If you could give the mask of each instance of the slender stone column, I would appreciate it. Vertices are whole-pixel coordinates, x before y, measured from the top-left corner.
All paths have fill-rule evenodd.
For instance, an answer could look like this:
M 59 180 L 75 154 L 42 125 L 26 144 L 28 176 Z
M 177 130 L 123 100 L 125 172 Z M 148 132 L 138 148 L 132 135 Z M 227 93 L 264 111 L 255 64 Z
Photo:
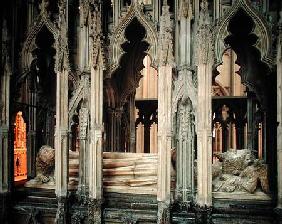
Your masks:
M 29 127 L 27 135 L 27 157 L 28 161 L 27 165 L 28 177 L 33 178 L 35 177 L 36 173 L 35 161 L 36 157 L 36 146 L 37 148 L 36 141 L 36 97 L 36 92 L 33 90 L 29 90 L 29 104 L 33 106 L 29 107 Z
M 7 207 L 8 201 L 7 197 L 10 189 L 9 182 L 9 174 L 13 173 L 9 171 L 9 143 L 8 139 L 9 133 L 9 110 L 10 88 L 10 77 L 12 73 L 9 54 L 8 49 L 9 49 L 8 40 L 8 34 L 6 21 L 4 19 L 2 29 L 2 51 L 1 53 L 2 57 L 1 59 L 4 70 L 0 76 L 1 81 L 0 92 L 0 165 L 0 212 L 0 219 L 4 223 L 6 223 L 7 213 Z
M 87 171 L 88 165 L 88 156 L 87 152 L 88 140 L 87 129 L 88 131 L 89 112 L 87 102 L 85 99 L 84 101 L 81 108 L 79 112 L 79 141 L 80 146 L 79 155 L 79 185 L 78 187 L 79 195 L 82 201 L 86 200 L 87 190 L 87 185 L 88 174 L 87 176 L 88 170 Z
M 58 207 L 56 219 L 56 223 L 66 223 L 66 217 L 65 204 L 67 196 L 68 182 L 68 71 L 64 70 L 57 73 L 57 80 L 56 103 L 56 123 L 55 146 L 55 171 L 56 189 L 56 193 L 58 200 Z
M 91 49 L 90 53 L 91 57 L 90 63 L 91 67 L 90 88 L 90 134 L 89 157 L 89 168 L 88 172 L 89 176 L 89 193 L 88 216 L 88 223 L 93 223 L 97 224 L 102 223 L 102 207 L 101 209 L 102 201 L 102 165 L 103 149 L 102 145 L 103 119 L 103 57 L 102 53 L 103 49 L 102 39 L 101 8 L 101 1 L 94 1 L 90 8 L 91 16 L 91 21 L 92 27 L 90 35 L 91 45 Z
M 158 189 L 157 198 L 159 202 L 158 207 L 158 223 L 169 223 L 170 221 L 169 207 L 170 201 L 170 193 L 171 179 L 170 175 L 171 171 L 171 155 L 172 133 L 172 68 L 174 64 L 173 50 L 172 35 L 172 22 L 170 19 L 169 7 L 165 0 L 162 9 L 162 15 L 160 20 L 159 55 L 158 84 L 158 160 Z
M 68 19 L 68 0 L 63 0 L 58 2 L 59 10 L 59 37 L 57 41 L 56 54 L 56 70 L 57 74 L 56 85 L 56 118 L 55 141 L 55 176 L 56 186 L 55 191 L 58 201 L 58 205 L 56 217 L 56 223 L 63 224 L 68 223 L 67 209 L 68 185 L 69 162 L 68 155 L 68 142 L 69 138 L 68 115 L 68 83 L 69 79 L 68 77 L 69 73 L 68 48 L 68 36 L 67 38 L 68 27 L 67 23 Z
M 282 216 L 282 11 L 280 11 L 280 20 L 279 33 L 277 51 L 277 119 L 278 123 L 277 132 L 277 159 L 278 159 L 277 163 L 278 193 L 278 199 L 277 212 L 279 212 L 281 218 Z
M 212 83 L 212 67 L 213 63 L 212 44 L 212 30 L 209 24 L 208 3 L 204 0 L 201 4 L 200 20 L 199 29 L 197 35 L 198 42 L 196 51 L 197 55 L 197 64 L 198 86 L 198 92 L 197 115 L 196 119 L 197 121 L 197 169 L 197 198 L 196 200 L 199 207 L 208 207 L 212 205 L 212 133 L 211 126 L 212 122 L 211 111 L 212 111 L 211 102 L 212 93 L 211 89 Z
M 129 101 L 130 107 L 130 112 L 129 110 L 130 116 L 130 137 L 129 141 L 130 145 L 130 152 L 136 152 L 136 135 L 135 120 L 135 95 L 134 93 L 131 97 L 130 95 L 130 103 Z
M 103 119 L 103 71 L 101 67 L 97 66 L 91 68 L 91 87 L 90 110 L 90 142 L 89 165 L 89 223 L 102 223 L 102 214 L 101 210 L 102 198 L 102 155 L 103 151 L 102 146 Z
M 253 97 L 253 93 L 248 93 L 247 106 L 247 145 L 248 149 L 253 150 L 254 150 L 254 116 L 255 108 Z
M 192 83 L 191 58 L 191 21 L 193 18 L 193 10 L 192 1 L 188 0 L 189 1 L 181 0 L 179 8 L 179 18 L 180 22 L 179 45 L 179 69 L 178 78 L 175 82 L 175 86 L 174 90 L 177 95 L 174 104 L 177 104 L 174 110 L 177 111 L 177 118 L 180 125 L 177 127 L 178 131 L 177 139 L 178 137 L 177 152 L 177 173 L 176 184 L 177 198 L 182 205 L 188 206 L 187 202 L 192 200 L 193 184 L 194 163 L 193 160 L 193 144 L 194 136 L 192 118 L 192 103 L 191 99 L 195 98 L 192 92 L 196 90 Z

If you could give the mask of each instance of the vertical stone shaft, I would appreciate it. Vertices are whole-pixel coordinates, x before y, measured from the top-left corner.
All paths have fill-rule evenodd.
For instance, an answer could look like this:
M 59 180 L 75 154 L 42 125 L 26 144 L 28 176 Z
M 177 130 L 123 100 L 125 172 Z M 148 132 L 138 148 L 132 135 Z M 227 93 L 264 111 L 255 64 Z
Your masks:
M 159 76 L 158 97 L 159 98 L 158 105 L 158 146 L 159 162 L 159 166 L 158 175 L 159 173 L 158 182 L 158 201 L 166 201 L 170 199 L 170 161 L 171 139 L 171 93 L 172 71 L 172 67 L 168 65 L 159 67 Z
M 277 207 L 282 210 L 282 10 L 280 13 L 280 31 L 278 40 L 277 59 L 277 119 L 278 123 L 277 132 L 277 160 L 278 158 L 277 164 L 277 168 L 278 176 L 277 174 L 278 180 L 278 203 Z
M 197 141 L 197 147 L 198 151 L 197 156 L 197 192 L 197 202 L 199 206 L 212 206 L 212 163 L 212 152 L 211 119 L 211 76 L 212 68 L 211 64 L 200 63 L 198 66 L 198 90 L 197 123 L 198 125 L 197 130 L 197 134 L 198 138 Z
M 91 93 L 90 100 L 90 138 L 89 161 L 89 199 L 89 223 L 101 223 L 102 221 L 101 213 L 102 193 L 102 142 L 103 120 L 102 116 L 103 114 L 103 71 L 101 67 L 97 66 L 91 68 L 91 85 L 90 89 Z
M 201 1 L 201 7 L 199 25 L 199 29 L 197 35 L 198 43 L 196 44 L 197 66 L 198 85 L 197 108 L 197 162 L 197 203 L 200 208 L 210 207 L 212 204 L 212 130 L 211 132 L 212 118 L 211 114 L 212 108 L 212 72 L 213 58 L 212 29 L 210 23 L 210 18 L 208 8 L 208 1 Z
M 182 1 L 179 7 L 180 13 L 181 13 L 179 18 L 180 22 L 179 35 L 179 57 L 180 69 L 178 74 L 178 78 L 185 82 L 185 89 L 182 94 L 182 98 L 176 99 L 179 107 L 178 109 L 179 127 L 180 131 L 178 135 L 179 143 L 177 149 L 177 189 L 178 195 L 183 202 L 186 202 L 191 199 L 192 194 L 193 182 L 192 178 L 193 176 L 193 146 L 191 141 L 194 137 L 192 132 L 191 113 L 191 98 L 193 97 L 187 89 L 189 88 L 192 92 L 193 86 L 188 86 L 191 82 L 192 77 L 191 66 L 191 34 L 191 20 L 193 17 L 193 11 L 191 1 Z
M 68 71 L 64 70 L 57 73 L 56 106 L 56 124 L 55 147 L 55 169 L 56 189 L 56 193 L 57 197 L 67 197 L 68 177 Z
M 9 169 L 8 165 L 9 159 L 8 155 L 9 151 L 8 139 L 9 127 L 9 107 L 10 85 L 10 77 L 11 73 L 10 66 L 7 56 L 8 58 L 7 52 L 2 51 L 2 54 L 7 54 L 3 57 L 7 59 L 3 62 L 4 66 L 4 70 L 2 75 L 1 78 L 1 85 L 0 91 L 1 96 L 0 101 L 0 156 L 0 193 L 6 193 L 8 190 L 8 183 Z M 3 47 L 6 48 L 7 46 Z
M 91 137 L 90 141 L 89 174 L 89 189 L 90 197 L 94 199 L 102 199 L 102 140 L 103 122 L 102 118 L 103 110 L 103 70 L 99 67 L 96 68 L 91 68 L 91 87 L 90 108 L 90 118 L 91 122 L 90 124 L 91 132 L 90 130 Z

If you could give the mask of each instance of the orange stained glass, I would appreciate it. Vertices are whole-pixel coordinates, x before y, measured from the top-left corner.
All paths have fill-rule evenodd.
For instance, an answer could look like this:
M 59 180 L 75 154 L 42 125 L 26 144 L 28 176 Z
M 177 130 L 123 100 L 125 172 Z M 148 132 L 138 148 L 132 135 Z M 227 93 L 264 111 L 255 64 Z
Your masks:
M 27 179 L 27 158 L 26 137 L 26 124 L 22 116 L 22 112 L 20 111 L 19 111 L 16 116 L 15 122 L 14 133 L 14 180 L 17 181 L 23 180 Z

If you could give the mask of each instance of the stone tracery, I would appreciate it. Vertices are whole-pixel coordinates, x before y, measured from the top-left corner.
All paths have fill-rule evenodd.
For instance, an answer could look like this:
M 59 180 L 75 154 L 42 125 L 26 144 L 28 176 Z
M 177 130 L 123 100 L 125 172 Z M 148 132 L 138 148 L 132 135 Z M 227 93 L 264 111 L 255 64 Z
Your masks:
M 18 19 L 19 11 L 28 12 L 29 30 L 24 43 L 18 36 L 18 23 L 8 23 L 9 30 L 2 23 L 2 63 L 5 69 L 0 76 L 1 93 L 0 104 L 0 160 L 3 164 L 0 171 L 0 192 L 12 192 L 17 196 L 22 192 L 28 192 L 24 202 L 16 196 L 13 211 L 16 215 L 28 214 L 29 219 L 44 223 L 52 218 L 56 223 L 81 222 L 98 223 L 107 222 L 145 223 L 196 222 L 226 222 L 224 208 L 237 220 L 241 220 L 243 212 L 241 206 L 259 216 L 251 206 L 267 207 L 277 194 L 280 202 L 280 189 L 276 192 L 276 182 L 281 183 L 281 176 L 275 177 L 276 155 L 280 156 L 279 144 L 274 144 L 281 134 L 279 125 L 276 134 L 276 118 L 280 119 L 280 92 L 279 85 L 280 58 L 273 62 L 273 43 L 271 27 L 262 14 L 269 16 L 276 14 L 278 6 L 264 0 L 259 2 L 243 0 L 229 1 L 186 0 L 168 1 L 121 1 L 77 0 L 41 1 L 34 0 L 20 9 L 14 2 L 8 5 L 17 7 L 13 16 Z M 28 177 L 51 183 L 52 187 L 41 186 L 42 192 L 37 193 L 36 185 L 16 185 L 9 182 L 8 149 L 13 136 L 8 135 L 11 118 L 20 110 L 26 115 L 27 129 Z M 38 158 L 48 159 L 40 149 L 43 144 L 52 145 L 52 173 L 43 176 L 35 167 L 35 159 L 38 151 Z M 143 59 L 150 58 L 153 73 L 154 89 L 142 74 Z M 226 53 L 238 71 L 231 67 L 230 85 L 222 76 L 228 66 L 224 67 Z M 157 97 L 137 98 L 139 84 L 142 88 L 157 91 Z M 51 199 L 50 214 L 45 204 L 34 210 L 34 203 Z M 11 38 L 12 53 L 5 51 L 10 41 L 5 36 L 11 29 L 16 36 Z M 145 131 L 138 137 L 144 146 L 137 150 L 136 126 Z M 272 88 L 275 78 L 275 62 L 277 66 L 277 91 Z M 254 157 L 249 161 L 246 153 L 239 156 L 250 148 Z M 266 193 L 256 197 L 259 188 Z M 271 223 L 275 219 L 269 215 L 266 219 Z M 244 195 L 230 195 L 244 190 Z M 281 41 L 277 41 L 279 58 Z M 15 43 L 19 40 L 23 45 L 22 49 Z M 10 19 L 5 12 L 1 18 Z M 246 27 L 239 26 L 243 19 Z M 22 51 L 19 59 L 15 52 Z M 277 104 L 272 98 L 277 94 Z M 237 56 L 229 52 L 232 48 Z M 234 163 L 228 156 L 236 158 Z M 274 17 L 273 22 L 278 24 L 278 20 Z M 250 221 L 254 216 L 243 219 Z

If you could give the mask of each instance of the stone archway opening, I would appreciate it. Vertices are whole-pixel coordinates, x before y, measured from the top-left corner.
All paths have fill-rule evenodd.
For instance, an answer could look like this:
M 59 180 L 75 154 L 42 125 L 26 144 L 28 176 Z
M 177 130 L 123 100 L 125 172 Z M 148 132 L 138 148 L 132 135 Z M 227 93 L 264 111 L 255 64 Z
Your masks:
M 104 114 L 105 134 L 105 144 L 103 156 L 103 184 L 106 192 L 130 193 L 147 194 L 157 194 L 157 170 L 158 166 L 157 141 L 157 127 L 158 91 L 157 72 L 151 65 L 151 59 L 147 52 L 151 46 L 145 41 L 147 33 L 143 25 L 134 17 L 125 30 L 124 33 L 126 40 L 121 46 L 124 52 L 119 61 L 119 68 L 112 74 L 111 78 L 105 80 L 104 96 L 105 102 Z
M 231 46 L 223 54 L 223 61 L 222 65 L 218 67 L 213 78 L 212 116 L 213 140 L 213 197 L 239 199 L 242 194 L 249 195 L 250 200 L 255 199 L 270 200 L 271 181 L 272 177 L 269 175 L 273 162 L 272 158 L 269 154 L 270 149 L 268 144 L 273 141 L 271 136 L 269 136 L 269 126 L 273 121 L 268 117 L 274 113 L 273 108 L 269 108 L 270 96 L 266 89 L 272 84 L 268 79 L 269 69 L 267 65 L 261 61 L 261 55 L 259 51 L 255 46 L 259 38 L 251 32 L 256 28 L 253 20 L 245 13 L 243 9 L 239 9 L 236 14 L 232 17 L 228 25 L 228 31 L 231 34 L 224 39 L 226 45 Z M 244 23 L 244 27 L 240 26 Z

